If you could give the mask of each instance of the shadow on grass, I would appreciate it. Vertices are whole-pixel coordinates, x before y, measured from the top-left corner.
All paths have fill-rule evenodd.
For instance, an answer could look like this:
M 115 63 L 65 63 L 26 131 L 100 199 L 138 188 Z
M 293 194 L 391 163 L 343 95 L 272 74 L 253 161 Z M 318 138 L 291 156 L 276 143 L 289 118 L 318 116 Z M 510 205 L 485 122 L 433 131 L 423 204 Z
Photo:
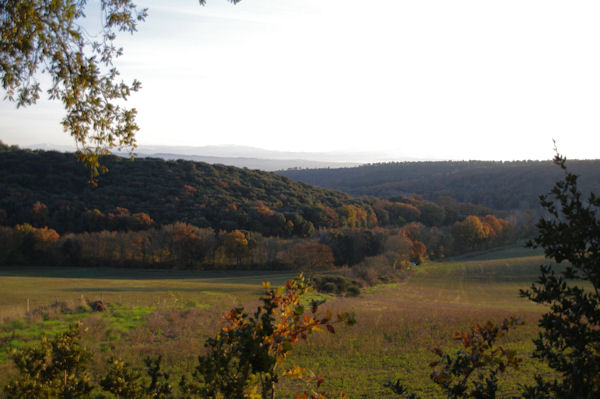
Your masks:
M 213 284 L 241 283 L 240 279 L 244 279 L 243 283 L 254 284 L 262 281 L 283 282 L 295 275 L 289 271 L 257 270 L 223 270 L 215 271 L 156 269 L 135 269 L 70 267 L 10 266 L 0 266 L 0 277 L 33 277 L 56 278 L 74 278 L 140 280 L 198 279 L 209 280 Z
M 539 256 L 544 256 L 544 251 L 540 248 L 534 249 L 526 248 L 524 242 L 522 246 L 514 246 L 490 249 L 485 251 L 473 252 L 462 255 L 447 258 L 443 262 L 469 261 L 482 260 L 496 260 L 516 258 L 521 258 Z
M 219 286 L 218 291 L 212 290 L 207 290 L 196 288 L 175 287 L 129 287 L 117 288 L 113 287 L 71 288 L 60 289 L 61 292 L 87 293 L 120 293 L 129 292 L 152 293 L 184 292 L 191 292 L 199 294 L 212 295 L 217 296 L 226 295 L 230 293 L 240 293 L 240 287 L 238 286 L 225 287 Z M 264 290 L 254 290 L 251 292 L 258 294 L 262 294 Z

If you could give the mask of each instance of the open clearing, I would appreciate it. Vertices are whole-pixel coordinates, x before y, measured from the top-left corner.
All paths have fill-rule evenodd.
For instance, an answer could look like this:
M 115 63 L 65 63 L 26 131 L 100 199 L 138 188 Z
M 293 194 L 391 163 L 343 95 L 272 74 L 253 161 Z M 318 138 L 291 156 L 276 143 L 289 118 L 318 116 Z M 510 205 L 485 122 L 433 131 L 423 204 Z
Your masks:
M 325 306 L 335 311 L 354 311 L 358 325 L 350 328 L 338 328 L 336 335 L 316 334 L 299 346 L 288 361 L 306 366 L 325 376 L 325 385 L 333 390 L 343 389 L 351 398 L 376 398 L 395 397 L 382 385 L 389 379 L 398 379 L 424 397 L 437 397 L 439 392 L 429 379 L 429 363 L 436 358 L 431 351 L 435 346 L 448 350 L 459 346 L 451 340 L 456 330 L 465 330 L 470 323 L 501 320 L 512 315 L 520 316 L 526 322 L 504 338 L 504 344 L 525 356 L 534 348 L 531 342 L 537 331 L 537 321 L 543 309 L 519 297 L 518 290 L 529 286 L 536 278 L 543 256 L 527 250 L 509 249 L 457 260 L 416 267 L 415 275 L 407 282 L 369 288 L 358 298 L 331 298 Z M 117 353 L 134 364 L 140 364 L 143 356 L 162 353 L 167 368 L 175 375 L 193 368 L 197 354 L 202 352 L 204 339 L 217 331 L 223 311 L 241 303 L 252 308 L 262 291 L 260 281 L 271 281 L 275 286 L 294 276 L 289 273 L 261 272 L 214 272 L 65 268 L 55 269 L 33 268 L 1 268 L 0 275 L 0 317 L 4 321 L 0 326 L 0 369 L 4 383 L 13 370 L 6 351 L 35 342 L 41 330 L 53 335 L 72 322 L 80 319 L 88 329 L 84 338 L 85 344 L 96 351 L 93 370 L 101 371 L 107 359 Z M 529 381 L 534 370 L 540 369 L 540 365 L 526 358 L 520 373 L 510 373 L 503 380 L 503 395 L 514 394 L 519 384 Z M 109 312 L 95 315 L 84 308 L 84 300 L 103 299 L 110 304 Z M 280 397 L 289 397 L 291 386 L 285 386 Z M 28 300 L 31 314 L 24 318 Z

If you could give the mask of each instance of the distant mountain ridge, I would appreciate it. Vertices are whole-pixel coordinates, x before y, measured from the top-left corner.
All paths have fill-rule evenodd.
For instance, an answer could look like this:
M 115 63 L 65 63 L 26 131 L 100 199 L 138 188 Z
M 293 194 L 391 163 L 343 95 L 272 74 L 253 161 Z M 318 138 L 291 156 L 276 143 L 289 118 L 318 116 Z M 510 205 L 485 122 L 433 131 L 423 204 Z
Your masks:
M 273 171 L 299 168 L 303 169 L 310 168 L 329 168 L 352 167 L 360 165 L 360 163 L 351 163 L 335 162 L 317 161 L 302 159 L 273 159 L 259 158 L 237 157 L 224 157 L 214 156 L 192 155 L 165 153 L 153 153 L 149 154 L 139 154 L 135 157 L 142 158 L 159 158 L 167 160 L 176 160 L 180 159 L 198 162 L 203 162 L 211 164 L 219 164 L 241 168 L 255 169 L 265 171 Z M 128 156 L 128 154 L 122 154 L 118 153 L 117 155 Z
M 135 151 L 135 157 L 152 157 L 170 160 L 183 159 L 214 164 L 220 164 L 237 167 L 270 171 L 300 168 L 337 168 L 352 167 L 371 162 L 410 160 L 416 161 L 421 159 L 407 157 L 400 154 L 362 151 L 358 152 L 340 151 L 316 152 L 282 151 L 270 150 L 253 147 L 236 145 L 182 146 L 141 145 Z M 41 144 L 26 147 L 31 149 L 50 150 L 65 152 L 72 152 L 76 149 L 72 146 Z M 128 153 L 116 152 L 115 155 L 129 157 Z

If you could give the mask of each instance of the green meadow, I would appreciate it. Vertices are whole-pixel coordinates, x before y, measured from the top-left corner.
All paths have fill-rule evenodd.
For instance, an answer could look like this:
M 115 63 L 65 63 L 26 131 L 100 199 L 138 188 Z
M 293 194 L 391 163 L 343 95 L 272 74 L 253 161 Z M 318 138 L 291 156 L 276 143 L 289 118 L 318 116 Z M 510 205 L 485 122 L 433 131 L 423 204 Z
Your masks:
M 473 323 L 491 320 L 497 322 L 514 315 L 525 321 L 503 339 L 503 345 L 517 351 L 524 359 L 520 372 L 508 372 L 502 379 L 502 398 L 517 392 L 519 385 L 530 381 L 534 371 L 545 369 L 527 356 L 534 349 L 531 340 L 537 333 L 537 321 L 544 309 L 518 296 L 519 289 L 528 287 L 536 278 L 543 256 L 538 252 L 513 248 L 415 267 L 411 278 L 404 282 L 366 288 L 358 298 L 330 297 L 325 306 L 333 311 L 351 311 L 356 313 L 357 326 L 336 328 L 336 334 L 317 333 L 300 343 L 288 360 L 289 364 L 306 366 L 325 377 L 325 385 L 332 390 L 343 390 L 352 398 L 396 398 L 384 385 L 388 380 L 399 379 L 412 390 L 424 397 L 438 397 L 439 392 L 429 379 L 429 363 L 436 359 L 431 349 L 457 350 L 459 344 L 452 339 L 456 331 L 463 330 Z M 277 286 L 293 276 L 289 273 L 259 272 L 211 272 L 69 268 L 21 268 L 0 268 L 0 382 L 4 384 L 14 371 L 8 355 L 12 349 L 34 344 L 42 332 L 51 335 L 63 330 L 68 324 L 81 320 L 85 329 L 84 344 L 95 351 L 92 370 L 101 373 L 108 359 L 114 355 L 140 366 L 145 355 L 163 355 L 165 368 L 176 376 L 193 369 L 198 354 L 202 353 L 204 340 L 215 333 L 221 324 L 221 315 L 232 307 L 242 305 L 253 310 L 262 291 L 261 282 L 266 280 Z M 103 299 L 109 306 L 108 312 L 92 312 L 86 302 Z M 289 397 L 295 386 L 283 381 L 280 397 Z

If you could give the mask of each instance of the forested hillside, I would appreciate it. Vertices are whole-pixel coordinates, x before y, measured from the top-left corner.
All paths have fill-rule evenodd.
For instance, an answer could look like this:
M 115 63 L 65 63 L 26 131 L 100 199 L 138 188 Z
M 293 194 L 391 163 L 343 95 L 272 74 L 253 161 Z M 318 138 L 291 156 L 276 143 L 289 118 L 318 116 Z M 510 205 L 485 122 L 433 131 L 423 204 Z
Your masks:
M 531 215 L 523 212 L 496 212 L 483 206 L 458 202 L 446 196 L 433 203 L 418 196 L 399 196 L 386 199 L 371 197 L 354 198 L 348 194 L 295 182 L 278 174 L 182 160 L 172 161 L 148 158 L 131 160 L 112 156 L 102 159 L 110 171 L 99 178 L 97 188 L 87 181 L 88 173 L 73 154 L 26 150 L 0 145 L 0 264 L 84 265 L 131 267 L 242 268 L 265 267 L 307 270 L 363 264 L 365 271 L 380 266 L 394 270 L 411 262 L 419 263 L 428 258 L 436 259 L 506 244 L 528 235 L 531 227 Z M 367 281 L 376 278 L 365 274 L 361 279 Z
M 88 183 L 86 171 L 73 154 L 55 152 L 21 150 L 4 146 L 0 159 L 0 225 L 13 226 L 24 222 L 38 227 L 47 226 L 62 234 L 68 232 L 89 232 L 107 230 L 139 230 L 179 222 L 221 230 L 245 229 L 259 232 L 263 235 L 289 237 L 308 237 L 320 228 L 392 226 L 402 226 L 410 222 L 420 222 L 429 226 L 449 225 L 469 215 L 485 216 L 493 211 L 484 207 L 457 202 L 449 198 L 442 198 L 438 204 L 415 197 L 396 197 L 389 201 L 371 197 L 355 198 L 343 193 L 296 182 L 277 174 L 227 166 L 180 160 L 175 161 L 147 158 L 132 160 L 112 156 L 103 159 L 110 171 L 99 178 L 97 188 Z
M 512 162 L 480 161 L 445 161 L 443 162 L 408 162 L 372 164 L 351 168 L 285 170 L 278 173 L 296 180 L 323 187 L 339 190 L 356 196 L 369 195 L 384 198 L 415 193 L 422 195 L 427 199 L 434 200 L 442 196 L 449 196 L 460 202 L 470 202 L 496 209 L 524 209 L 538 207 L 538 194 L 549 191 L 555 181 L 561 177 L 561 171 L 553 165 L 551 161 L 516 161 Z M 600 160 L 570 160 L 569 166 L 574 173 L 580 176 L 580 182 L 583 192 L 598 192 L 600 188 Z
M 132 161 L 118 157 L 106 157 L 103 161 L 110 171 L 99 178 L 98 186 L 94 188 L 87 181 L 87 172 L 76 160 L 74 154 L 39 151 L 14 150 L 0 152 L 0 224 L 12 225 L 25 222 L 40 226 L 47 225 L 61 233 L 113 229 L 108 224 L 128 224 L 120 230 L 131 229 L 151 222 L 162 225 L 178 221 L 190 223 L 196 226 L 229 230 L 239 228 L 257 231 L 270 235 L 302 236 L 311 235 L 315 227 L 334 227 L 338 225 L 353 225 L 351 212 L 362 210 L 368 217 L 368 204 L 342 193 L 294 182 L 290 179 L 275 174 L 226 166 L 187 161 L 168 161 L 145 158 Z

